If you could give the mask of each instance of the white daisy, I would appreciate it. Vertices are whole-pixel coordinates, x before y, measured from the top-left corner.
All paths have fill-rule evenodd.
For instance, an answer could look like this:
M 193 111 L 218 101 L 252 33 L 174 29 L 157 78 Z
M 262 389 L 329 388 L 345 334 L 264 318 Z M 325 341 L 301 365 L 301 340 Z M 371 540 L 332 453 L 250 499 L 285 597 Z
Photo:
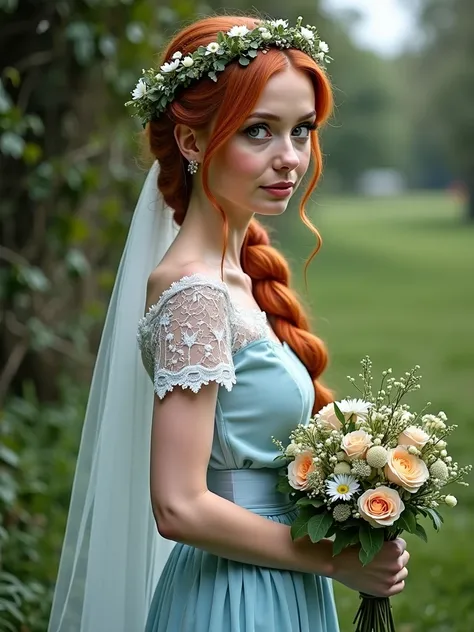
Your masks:
M 279 20 L 274 20 L 270 22 L 271 26 L 276 27 L 283 26 L 284 28 L 288 28 L 288 20 L 278 19 Z
M 304 27 L 301 27 L 301 35 L 309 42 L 313 42 L 314 40 L 314 32 L 311 30 Z
M 335 502 L 337 500 L 350 500 L 354 493 L 360 489 L 360 486 L 356 479 L 352 476 L 347 474 L 334 474 L 332 480 L 326 480 L 326 486 L 327 492 L 330 497 L 331 502 Z
M 327 43 L 323 41 L 320 41 L 319 44 L 319 50 L 325 53 L 328 53 L 329 51 L 329 47 Z
M 135 88 L 132 92 L 132 96 L 133 100 L 136 100 L 141 98 L 146 94 L 147 90 L 147 86 L 143 79 L 140 79 L 137 84 Z
M 160 68 L 161 71 L 165 73 L 169 73 L 175 71 L 178 67 L 180 63 L 180 59 L 176 59 L 168 63 L 163 64 Z
M 353 414 L 359 417 L 366 418 L 373 404 L 365 401 L 361 399 L 346 399 L 336 402 L 339 408 L 344 415 L 347 421 Z
M 216 42 L 212 42 L 208 44 L 206 48 L 206 55 L 213 54 L 217 53 L 219 49 L 219 44 Z
M 245 26 L 234 26 L 226 33 L 231 37 L 243 37 L 248 33 L 250 32 L 248 28 Z

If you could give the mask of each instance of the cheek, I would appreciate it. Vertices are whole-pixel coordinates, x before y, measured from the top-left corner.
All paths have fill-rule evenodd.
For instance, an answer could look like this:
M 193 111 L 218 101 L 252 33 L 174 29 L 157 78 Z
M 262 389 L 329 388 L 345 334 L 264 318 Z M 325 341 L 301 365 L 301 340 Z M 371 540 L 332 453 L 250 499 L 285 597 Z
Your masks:
M 226 174 L 234 179 L 253 179 L 259 176 L 265 169 L 265 160 L 263 152 L 259 153 L 249 148 L 246 144 L 236 141 L 223 150 L 220 156 L 216 156 L 216 164 L 220 165 L 220 169 L 225 170 Z

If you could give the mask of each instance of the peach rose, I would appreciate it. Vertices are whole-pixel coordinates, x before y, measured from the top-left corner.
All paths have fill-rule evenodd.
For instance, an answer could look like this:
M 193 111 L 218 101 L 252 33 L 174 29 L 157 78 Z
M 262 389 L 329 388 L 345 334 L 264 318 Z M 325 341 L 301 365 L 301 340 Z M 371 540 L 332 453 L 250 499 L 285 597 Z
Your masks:
M 341 446 L 344 451 L 351 460 L 364 458 L 365 454 L 372 443 L 372 441 L 368 433 L 362 430 L 357 430 L 344 435 Z
M 368 522 L 374 527 L 380 527 L 391 526 L 398 519 L 405 508 L 405 506 L 397 491 L 386 486 L 380 486 L 375 489 L 370 489 L 363 493 L 358 499 L 358 508 L 362 518 Z
M 390 481 L 399 485 L 411 493 L 415 493 L 429 478 L 429 471 L 424 461 L 418 457 L 410 454 L 405 446 L 399 446 L 389 451 L 387 464 L 384 468 L 385 474 Z
M 342 426 L 341 421 L 337 418 L 334 407 L 332 402 L 321 409 L 318 414 L 319 415 L 318 420 L 325 426 L 329 429 L 339 430 Z
M 288 479 L 291 486 L 297 490 L 303 490 L 307 488 L 307 478 L 309 474 L 315 470 L 315 466 L 313 462 L 313 455 L 310 451 L 306 451 L 299 454 L 295 459 L 295 460 L 288 465 Z
M 399 445 L 408 446 L 414 446 L 418 448 L 422 448 L 429 440 L 429 435 L 425 431 L 420 428 L 416 426 L 409 426 L 401 433 L 398 439 Z

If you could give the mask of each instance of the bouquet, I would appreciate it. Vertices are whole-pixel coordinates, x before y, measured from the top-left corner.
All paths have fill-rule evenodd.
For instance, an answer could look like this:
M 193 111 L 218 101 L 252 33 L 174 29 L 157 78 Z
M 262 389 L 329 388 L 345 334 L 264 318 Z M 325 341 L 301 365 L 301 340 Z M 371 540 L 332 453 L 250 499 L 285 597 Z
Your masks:
M 377 394 L 372 393 L 372 363 L 367 355 L 362 361 L 361 383 L 348 376 L 361 395 L 359 399 L 345 399 L 326 405 L 306 425 L 299 425 L 291 432 L 289 445 L 285 446 L 277 439 L 273 439 L 286 463 L 277 487 L 280 491 L 292 495 L 300 512 L 291 527 L 292 539 L 308 536 L 314 544 L 323 538 L 334 537 L 333 556 L 352 545 L 360 545 L 359 558 L 364 566 L 368 564 L 380 550 L 385 541 L 396 539 L 404 530 L 427 541 L 427 534 L 419 518 L 429 518 L 438 531 L 443 521 L 439 510 L 443 504 L 453 508 L 457 503 L 455 496 L 444 494 L 444 488 L 451 483 L 468 484 L 462 480 L 473 466 L 460 467 L 448 454 L 446 439 L 457 426 L 447 424 L 446 413 L 430 414 L 425 412 L 430 403 L 418 414 L 402 401 L 406 394 L 420 388 L 419 365 L 397 380 L 391 376 L 392 370 L 383 371 Z M 355 620 L 356 632 L 395 632 L 389 599 L 360 594 L 361 602 Z

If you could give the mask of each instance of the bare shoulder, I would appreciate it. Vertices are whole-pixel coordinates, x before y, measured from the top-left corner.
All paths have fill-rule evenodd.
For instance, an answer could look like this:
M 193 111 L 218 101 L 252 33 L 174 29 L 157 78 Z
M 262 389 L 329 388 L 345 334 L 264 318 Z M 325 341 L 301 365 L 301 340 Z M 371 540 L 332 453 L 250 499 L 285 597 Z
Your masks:
M 184 264 L 179 266 L 166 264 L 161 264 L 156 267 L 150 275 L 147 282 L 147 295 L 146 304 L 147 308 L 157 303 L 164 292 L 175 282 L 180 280 L 184 277 L 191 276 L 195 274 L 200 274 L 214 278 L 216 278 L 216 272 L 203 264 L 192 262 L 194 263 Z

